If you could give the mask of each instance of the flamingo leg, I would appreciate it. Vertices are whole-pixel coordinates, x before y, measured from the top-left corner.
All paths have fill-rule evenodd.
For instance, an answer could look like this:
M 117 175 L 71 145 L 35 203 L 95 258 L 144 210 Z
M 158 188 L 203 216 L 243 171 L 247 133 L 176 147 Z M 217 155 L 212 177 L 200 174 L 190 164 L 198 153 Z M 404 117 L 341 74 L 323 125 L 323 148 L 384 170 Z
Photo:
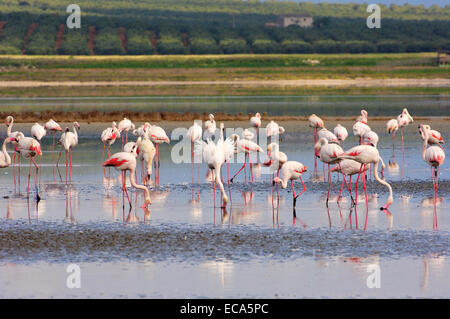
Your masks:
M 30 159 L 30 164 L 29 168 L 28 181 L 27 194 L 29 194 L 30 179 L 31 173 L 32 162 L 31 161 L 31 156 Z
M 36 197 L 36 201 L 39 202 L 40 200 L 39 191 L 38 193 L 39 187 L 39 180 L 38 182 L 39 174 L 39 167 L 36 163 L 33 158 L 30 158 L 30 161 L 34 164 L 35 168 L 35 181 Z
M 364 165 L 364 177 L 363 186 L 365 195 L 366 207 L 366 214 L 365 225 L 364 229 L 365 231 L 367 227 L 368 213 L 368 204 L 367 195 L 366 184 L 366 180 L 365 176 L 366 178 L 365 167 L 367 165 Z
M 213 169 L 211 169 L 212 187 L 213 185 L 213 194 L 214 208 L 216 207 L 215 204 L 216 204 L 215 199 L 215 173 Z
M 14 187 L 14 193 L 16 190 L 16 184 L 15 169 L 16 153 L 15 151 L 14 153 L 13 165 L 13 171 Z
M 18 183 L 19 195 L 20 193 L 20 189 L 21 173 L 21 155 L 19 151 L 18 158 Z
M 361 164 L 357 179 L 355 185 L 355 222 L 356 228 L 358 228 L 357 213 L 357 209 L 358 191 L 358 185 L 359 179 L 361 175 L 363 167 L 363 164 Z
M 341 185 L 340 190 L 337 201 L 339 203 L 341 196 L 345 181 L 346 178 L 344 174 L 343 176 L 343 180 Z
M 245 153 L 244 162 L 243 166 L 239 169 L 237 173 L 230 179 L 230 182 L 233 183 L 234 178 L 238 175 L 245 166 L 246 165 L 247 153 Z
M 331 179 L 330 164 L 328 164 L 328 182 L 329 184 L 327 198 L 326 203 L 326 207 L 328 207 L 329 195 L 330 195 L 331 183 Z
M 66 168 L 65 166 L 66 170 L 66 185 L 68 181 L 68 153 L 67 151 L 65 152 L 66 158 Z
M 295 223 L 296 213 L 295 206 L 296 202 L 295 191 L 293 183 L 293 180 L 291 180 L 291 184 L 293 193 L 293 209 L 294 225 Z

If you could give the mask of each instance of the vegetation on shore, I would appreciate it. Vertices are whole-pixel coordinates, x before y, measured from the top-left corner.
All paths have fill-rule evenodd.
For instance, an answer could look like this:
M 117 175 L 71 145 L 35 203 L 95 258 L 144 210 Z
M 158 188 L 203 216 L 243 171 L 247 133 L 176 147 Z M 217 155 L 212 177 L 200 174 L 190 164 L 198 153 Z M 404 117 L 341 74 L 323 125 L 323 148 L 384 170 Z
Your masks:
M 382 14 L 382 28 L 370 29 L 366 27 L 367 4 L 300 3 L 288 1 L 199 0 L 155 0 L 125 1 L 117 0 L 77 1 L 82 13 L 81 29 L 67 29 L 66 24 L 68 2 L 61 0 L 3 0 L 0 6 L 0 53 L 9 54 L 112 55 L 129 54 L 133 55 L 202 54 L 225 54 L 248 53 L 262 54 L 275 53 L 339 53 L 398 52 L 429 52 L 441 49 L 450 49 L 450 6 L 433 6 L 429 7 L 405 5 L 380 6 Z M 313 28 L 301 28 L 297 26 L 281 27 L 268 27 L 265 23 L 277 21 L 280 14 L 307 13 L 314 17 Z

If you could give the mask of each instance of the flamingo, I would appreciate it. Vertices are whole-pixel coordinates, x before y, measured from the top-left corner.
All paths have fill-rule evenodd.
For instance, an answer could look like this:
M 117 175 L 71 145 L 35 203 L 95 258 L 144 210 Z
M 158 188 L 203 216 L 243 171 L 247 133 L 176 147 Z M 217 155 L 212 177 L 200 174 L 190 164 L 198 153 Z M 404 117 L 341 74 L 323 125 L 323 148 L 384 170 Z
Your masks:
M 421 132 L 421 136 L 423 140 L 425 140 L 425 136 L 422 132 L 426 130 L 428 133 L 428 139 L 427 141 L 428 145 L 438 145 L 442 147 L 440 144 L 444 144 L 444 140 L 440 132 L 431 129 L 430 125 L 422 125 L 423 130 Z M 419 124 L 419 131 L 421 127 Z
M 8 116 L 6 119 L 7 133 L 8 137 L 13 138 L 15 138 L 15 140 L 11 142 L 14 147 L 15 153 L 14 152 L 13 166 L 13 170 L 14 186 L 16 186 L 15 171 L 16 152 L 18 155 L 18 176 L 19 192 L 20 190 L 20 162 L 21 155 L 19 151 L 17 139 L 19 137 L 25 137 L 23 133 L 19 131 L 16 131 L 12 132 L 12 128 L 14 123 L 14 119 L 12 116 Z
M 398 124 L 401 131 L 402 144 L 403 146 L 403 127 L 405 127 L 414 121 L 412 117 L 406 108 L 404 108 L 402 112 L 397 118 Z
M 359 137 L 360 139 L 360 145 L 362 142 L 362 136 L 366 133 L 370 131 L 371 131 L 371 129 L 368 125 L 363 123 L 364 122 L 357 121 L 353 126 L 353 133 L 354 135 Z
M 137 145 L 139 152 L 139 159 L 141 159 L 142 163 L 142 169 L 144 166 L 144 161 L 145 161 L 147 168 L 147 172 L 145 180 L 145 183 L 148 184 L 152 173 L 152 170 L 153 160 L 156 153 L 156 150 L 152 142 L 147 138 L 138 138 Z
M 7 144 L 13 142 L 17 142 L 16 138 L 10 137 L 9 137 L 5 139 L 2 146 L 2 150 L 0 153 L 0 168 L 5 168 L 10 166 L 11 164 L 11 158 L 8 153 L 6 148 Z
M 223 184 L 220 177 L 221 175 L 221 169 L 224 163 L 232 157 L 234 153 L 234 143 L 232 138 L 227 138 L 226 140 L 220 139 L 215 143 L 209 138 L 206 143 L 201 140 L 196 141 L 202 146 L 203 158 L 211 172 L 213 188 L 214 196 L 215 197 L 215 183 L 217 182 L 219 188 L 222 195 L 222 208 L 225 208 L 228 202 L 228 198 L 225 192 Z M 214 207 L 215 205 L 215 198 L 214 199 Z
M 18 148 L 21 155 L 22 156 L 30 159 L 30 166 L 28 178 L 28 194 L 29 192 L 30 181 L 31 175 L 31 167 L 34 163 L 36 173 L 35 177 L 36 199 L 39 203 L 40 199 L 38 189 L 37 179 L 39 168 L 33 158 L 37 155 L 41 156 L 42 154 L 40 143 L 33 138 L 29 137 L 22 137 L 20 134 L 16 139 L 18 143 Z
M 253 132 L 252 132 L 248 129 L 244 129 L 243 133 L 242 134 L 243 138 L 247 140 L 252 140 L 254 136 Z
M 261 127 L 261 117 L 260 113 L 256 113 L 255 115 L 250 118 L 250 125 L 255 128 L 258 129 Z
M 55 136 L 56 132 L 61 131 L 62 131 L 62 129 L 58 123 L 57 123 L 52 119 L 51 119 L 44 125 L 44 129 L 47 131 L 50 131 L 51 134 L 53 139 L 52 149 L 54 152 L 55 146 Z
M 145 196 L 145 200 L 143 205 L 141 208 L 146 209 L 150 203 L 151 205 L 150 193 L 147 187 L 140 185 L 136 184 L 135 177 L 136 165 L 137 147 L 136 144 L 133 148 L 131 153 L 125 152 L 119 152 L 114 154 L 109 158 L 101 165 L 104 167 L 114 167 L 123 173 L 122 178 L 122 190 L 126 193 L 129 204 L 131 209 L 132 204 L 125 186 L 127 172 L 130 171 L 130 179 L 131 185 L 137 189 L 143 189 Z M 125 207 L 125 203 L 123 201 L 123 207 Z
M 317 142 L 317 129 L 320 128 L 324 128 L 324 124 L 323 120 L 316 115 L 317 114 L 312 114 L 308 119 L 309 123 L 309 127 L 312 127 L 314 131 L 314 144 L 318 143 Z
M 288 159 L 286 154 L 283 152 L 279 151 L 279 145 L 275 143 L 272 143 L 267 146 L 267 153 L 268 159 L 262 164 L 265 166 L 269 167 L 269 168 L 272 172 L 272 181 L 275 177 L 275 171 L 277 178 L 279 175 L 279 171 L 284 163 L 286 163 Z M 272 189 L 272 198 L 273 196 L 273 187 Z M 277 194 L 278 192 L 278 186 L 277 188 Z
M 379 139 L 378 135 L 373 131 L 367 131 L 369 132 L 365 132 L 362 137 L 362 144 L 365 145 L 372 145 L 373 147 L 377 147 L 377 142 L 378 144 Z
M 140 126 L 132 132 L 134 136 L 138 137 L 142 137 L 143 138 L 147 133 L 148 128 L 146 124 L 144 124 Z
M 326 128 L 322 128 L 317 134 L 319 139 L 322 138 L 323 138 L 327 139 L 329 143 L 334 143 L 339 144 L 339 141 L 336 135 L 327 129 Z
M 159 184 L 159 169 L 160 165 L 159 148 L 159 144 L 165 143 L 170 144 L 170 140 L 163 128 L 160 127 L 155 125 L 151 125 L 151 124 L 147 122 L 144 124 L 148 127 L 147 132 L 147 136 L 150 140 L 155 146 L 156 151 L 154 163 L 155 169 L 155 185 Z
M 393 194 L 391 185 L 385 181 L 381 179 L 378 175 L 378 167 L 380 160 L 382 164 L 382 168 L 384 167 L 384 163 L 379 154 L 378 150 L 374 147 L 370 145 L 360 145 L 354 147 L 343 153 L 339 155 L 338 154 L 338 158 L 345 159 L 351 159 L 356 161 L 361 164 L 360 169 L 356 183 L 358 182 L 360 176 L 363 171 L 365 165 L 370 164 L 374 164 L 373 173 L 375 180 L 379 183 L 387 187 L 389 191 L 389 195 L 386 203 L 379 209 L 386 210 L 393 202 Z M 365 179 L 364 177 L 364 190 L 366 195 Z M 367 217 L 368 211 L 367 209 L 365 229 L 367 225 Z M 366 196 L 366 205 L 367 203 L 367 194 Z M 357 192 L 357 184 L 356 185 L 356 194 Z
M 364 123 L 362 124 L 367 124 L 368 122 L 368 113 L 365 109 L 361 110 L 361 115 L 357 117 L 356 121 L 359 122 Z
M 341 186 L 339 195 L 337 201 L 339 202 L 342 192 L 344 184 L 344 183 L 347 184 L 346 179 L 347 176 L 351 177 L 350 178 L 349 182 L 347 186 L 348 189 L 351 197 L 352 197 L 352 202 L 354 202 L 353 200 L 351 188 L 351 178 L 354 174 L 355 175 L 359 173 L 361 169 L 361 165 L 359 162 L 349 159 L 344 159 L 335 166 L 331 168 L 331 172 L 335 172 L 342 173 L 343 175 L 343 180 Z M 364 168 L 364 172 L 368 170 L 370 166 L 370 164 L 366 164 Z
M 233 180 L 240 172 L 245 166 L 247 157 L 250 157 L 250 152 L 263 152 L 263 150 L 259 145 L 252 141 L 245 139 L 240 139 L 240 138 L 237 134 L 233 134 L 231 137 L 235 142 L 237 151 L 235 152 L 239 153 L 243 152 L 245 153 L 244 157 L 244 161 L 243 165 L 238 171 L 230 180 L 232 184 Z M 252 163 L 250 161 L 250 167 L 250 171 L 252 171 Z
M 35 123 L 31 128 L 31 134 L 36 140 L 41 141 L 42 138 L 46 135 L 46 131 L 43 126 L 42 127 L 39 123 Z
M 66 127 L 65 132 L 62 134 L 58 143 L 59 144 L 65 149 L 66 153 L 66 183 L 67 181 L 67 176 L 69 176 L 69 181 L 71 180 L 72 162 L 72 153 L 73 147 L 75 147 L 78 143 L 78 135 L 77 131 L 81 128 L 78 122 L 73 122 L 73 132 L 69 132 L 69 127 Z M 62 150 L 61 150 L 58 157 L 58 164 L 61 154 Z M 69 175 L 68 172 L 68 168 L 69 170 Z
M 438 184 L 439 168 L 443 163 L 445 159 L 445 154 L 444 150 L 440 147 L 434 145 L 427 148 L 428 140 L 429 142 L 430 130 L 428 125 L 424 125 L 420 124 L 419 127 L 420 134 L 422 135 L 424 142 L 422 150 L 422 157 L 425 162 L 430 166 L 432 175 L 433 185 L 433 194 L 435 195 L 437 192 Z
M 392 134 L 392 140 L 394 140 L 397 129 L 398 131 L 399 125 L 397 119 L 390 119 L 386 124 L 386 131 L 390 134 Z
M 104 156 L 105 146 L 107 149 L 108 158 L 110 155 L 110 148 L 117 138 L 120 138 L 120 132 L 117 128 L 117 125 L 115 121 L 112 122 L 112 127 L 107 128 L 102 132 L 101 136 L 101 140 L 103 143 L 103 145 L 102 160 Z
M 326 205 L 328 207 L 329 196 L 331 187 L 331 177 L 330 164 L 336 164 L 342 160 L 337 156 L 343 152 L 342 148 L 337 144 L 327 142 L 329 141 L 325 138 L 320 138 L 314 147 L 316 156 L 320 159 L 323 163 L 328 164 L 328 180 L 329 184 Z
M 267 124 L 266 129 L 266 136 L 268 137 L 277 136 L 284 133 L 285 131 L 285 129 L 277 124 L 275 121 L 272 120 Z
M 118 127 L 119 132 L 122 133 L 124 130 L 126 133 L 126 142 L 128 142 L 128 133 L 131 129 L 132 132 L 135 128 L 135 126 L 128 118 L 124 117 L 124 119 L 119 122 Z M 122 147 L 124 143 L 123 138 L 123 134 L 122 136 Z
M 194 157 L 194 150 L 195 152 L 194 146 L 196 142 L 202 139 L 202 134 L 203 132 L 201 124 L 200 126 L 195 120 L 193 124 L 193 125 L 188 129 L 187 136 L 191 142 L 191 166 L 192 184 L 194 179 L 193 173 Z
M 205 128 L 210 135 L 213 135 L 215 133 L 216 129 L 216 123 L 214 119 L 214 115 L 213 114 L 209 114 L 209 120 L 205 122 L 204 127 L 205 125 Z
M 291 181 L 291 184 L 293 192 L 293 211 L 294 219 L 296 216 L 295 208 L 296 206 L 296 201 L 299 196 L 306 191 L 306 187 L 301 177 L 302 174 L 307 171 L 307 167 L 301 163 L 296 161 L 286 161 L 281 168 L 281 178 L 276 176 L 273 180 L 274 183 L 281 183 L 281 186 L 284 190 L 287 186 L 288 181 Z M 301 181 L 303 186 L 303 190 L 299 194 L 295 195 L 295 191 L 293 181 L 298 179 Z
M 335 136 L 336 136 L 339 141 L 342 141 L 342 147 L 344 147 L 344 142 L 345 140 L 348 136 L 348 132 L 346 128 L 340 124 L 336 124 L 338 125 L 335 127 L 333 132 Z

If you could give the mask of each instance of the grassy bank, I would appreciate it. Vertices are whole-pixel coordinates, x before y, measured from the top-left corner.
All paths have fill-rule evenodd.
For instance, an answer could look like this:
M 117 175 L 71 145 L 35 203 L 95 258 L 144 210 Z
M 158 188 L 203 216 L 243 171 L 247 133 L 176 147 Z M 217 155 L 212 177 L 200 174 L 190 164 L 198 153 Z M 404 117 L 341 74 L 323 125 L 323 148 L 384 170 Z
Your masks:
M 374 79 L 450 79 L 450 68 L 437 67 L 435 63 L 436 53 L 413 53 L 409 54 L 313 54 L 291 55 L 249 55 L 161 56 L 24 56 L 5 55 L 0 56 L 0 81 L 108 81 L 239 81 L 319 79 L 357 79 L 361 78 Z M 277 87 L 261 86 L 257 87 L 241 85 L 220 85 L 212 83 L 210 85 L 132 86 L 108 87 L 48 87 L 30 88 L 26 87 L 10 88 L 0 88 L 0 96 L 140 96 L 147 95 L 156 96 L 179 95 L 290 95 L 345 94 L 450 94 L 449 87 L 428 88 L 424 87 L 347 87 L 343 88 L 329 87 Z

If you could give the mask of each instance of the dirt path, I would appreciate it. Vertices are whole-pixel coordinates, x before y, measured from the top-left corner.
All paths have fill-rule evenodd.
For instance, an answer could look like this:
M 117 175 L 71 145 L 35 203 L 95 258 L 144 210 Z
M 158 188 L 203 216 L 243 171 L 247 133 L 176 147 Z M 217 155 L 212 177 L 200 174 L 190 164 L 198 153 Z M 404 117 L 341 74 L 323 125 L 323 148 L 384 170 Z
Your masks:
M 15 87 L 74 87 L 127 86 L 203 86 L 226 85 L 238 87 L 309 87 L 313 86 L 334 87 L 450 87 L 450 79 L 441 78 L 429 79 L 410 79 L 406 78 L 402 79 L 381 79 L 359 78 L 357 79 L 321 79 L 309 80 L 305 79 L 295 80 L 262 80 L 258 81 L 248 80 L 222 81 L 84 81 L 86 82 L 73 81 L 0 81 L 0 88 Z

